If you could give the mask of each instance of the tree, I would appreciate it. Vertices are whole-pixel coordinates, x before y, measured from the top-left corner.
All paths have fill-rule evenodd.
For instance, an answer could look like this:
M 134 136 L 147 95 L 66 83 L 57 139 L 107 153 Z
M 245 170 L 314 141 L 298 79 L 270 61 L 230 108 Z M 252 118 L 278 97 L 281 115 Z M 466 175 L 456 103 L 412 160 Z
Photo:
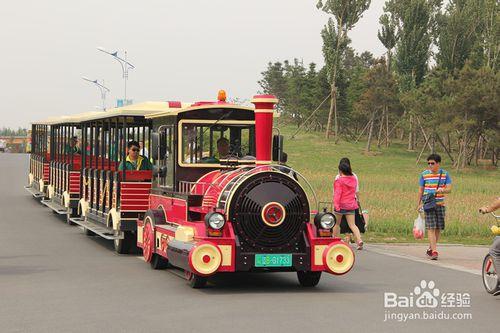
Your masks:
M 388 71 L 385 61 L 382 57 L 378 63 L 368 70 L 363 80 L 366 88 L 356 104 L 356 108 L 361 112 L 363 112 L 368 115 L 369 119 L 368 139 L 367 142 L 366 151 L 370 151 L 376 117 L 385 109 L 393 109 L 397 107 L 398 101 L 396 82 L 391 72 Z
M 329 76 L 329 82 L 331 85 L 331 97 L 326 132 L 326 138 L 329 138 L 332 115 L 334 115 L 334 127 L 335 135 L 338 136 L 338 120 L 336 104 L 337 94 L 336 80 L 339 62 L 346 45 L 348 31 L 351 30 L 361 17 L 363 12 L 367 10 L 372 0 L 319 0 L 317 4 L 317 8 L 333 16 L 333 18 L 329 18 L 328 22 L 322 31 L 323 45 L 323 52 Z
M 394 20 L 389 14 L 384 14 L 380 17 L 379 21 L 382 27 L 378 32 L 378 38 L 387 50 L 387 68 L 389 72 L 392 72 L 392 68 L 391 64 L 392 60 L 392 50 L 395 46 L 397 41 L 396 28 L 396 24 Z M 381 118 L 382 120 L 380 123 L 379 131 L 378 140 L 377 146 L 380 148 L 382 131 L 385 123 L 386 137 L 386 146 L 390 145 L 389 144 L 389 114 L 387 108 L 384 108 Z
M 397 39 L 396 28 L 396 24 L 393 18 L 388 14 L 384 14 L 380 17 L 379 22 L 382 26 L 378 33 L 378 38 L 387 50 L 387 62 L 388 70 L 391 71 L 392 50 L 396 45 Z
M 262 79 L 257 82 L 262 88 L 264 93 L 274 95 L 278 97 L 280 101 L 277 106 L 277 110 L 280 112 L 283 112 L 283 106 L 286 105 L 287 83 L 284 74 L 284 68 L 282 62 L 274 62 L 276 63 L 269 62 L 266 70 L 262 72 L 261 71 Z
M 439 51 L 437 55 L 437 64 L 451 72 L 456 69 L 461 69 L 469 58 L 475 47 L 478 47 L 478 40 L 481 36 L 482 22 L 481 18 L 484 8 L 484 0 L 451 0 L 447 6 L 445 13 L 438 15 L 437 20 L 439 28 L 438 40 L 437 44 Z
M 500 45 L 499 41 L 500 35 L 500 4 L 498 0 L 485 0 L 484 10 L 482 15 L 484 34 L 483 38 L 484 42 L 484 49 L 486 56 L 486 66 L 490 68 L 494 71 L 497 71 L 498 58 L 500 51 Z
M 428 69 L 428 62 L 431 52 L 431 46 L 435 32 L 436 20 L 436 16 L 439 12 L 441 5 L 441 0 L 387 0 L 384 10 L 392 16 L 396 23 L 398 40 L 396 44 L 395 65 L 398 76 L 399 88 L 401 92 L 405 93 L 417 87 L 421 84 Z M 415 126 L 412 113 L 406 112 L 409 117 L 409 126 L 408 149 L 412 151 L 415 147 Z

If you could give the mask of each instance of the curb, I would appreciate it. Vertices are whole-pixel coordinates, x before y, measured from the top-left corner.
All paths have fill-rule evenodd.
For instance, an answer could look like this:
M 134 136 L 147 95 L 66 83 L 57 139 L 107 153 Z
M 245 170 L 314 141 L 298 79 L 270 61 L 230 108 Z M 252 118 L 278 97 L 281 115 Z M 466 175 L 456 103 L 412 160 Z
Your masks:
M 443 263 L 438 261 L 433 261 L 416 257 L 409 255 L 400 254 L 389 251 L 384 250 L 371 247 L 374 245 L 369 245 L 365 247 L 367 251 L 383 255 L 385 255 L 397 258 L 410 260 L 413 261 L 430 265 L 433 265 L 437 267 L 451 269 L 457 271 L 465 272 L 479 276 L 483 276 L 481 270 L 468 269 L 461 266 L 450 264 Z

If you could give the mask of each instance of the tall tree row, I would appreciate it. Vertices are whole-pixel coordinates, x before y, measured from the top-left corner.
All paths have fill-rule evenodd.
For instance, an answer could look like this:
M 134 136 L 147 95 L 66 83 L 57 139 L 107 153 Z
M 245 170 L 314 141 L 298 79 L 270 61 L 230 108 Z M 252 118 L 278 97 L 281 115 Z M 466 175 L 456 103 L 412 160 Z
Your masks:
M 334 133 L 338 137 L 339 129 L 337 103 L 337 87 L 336 82 L 339 70 L 339 63 L 347 44 L 347 33 L 351 30 L 361 17 L 363 12 L 367 10 L 370 4 L 371 0 L 319 0 L 317 4 L 317 8 L 331 15 L 327 24 L 321 32 L 323 40 L 323 50 L 328 76 L 329 82 L 331 86 L 330 105 L 325 135 L 329 138 L 332 119 L 332 114 L 334 118 Z
M 416 150 L 421 157 L 425 151 L 440 151 L 445 153 L 458 169 L 485 159 L 491 159 L 496 166 L 500 144 L 499 111 L 500 75 L 498 71 L 498 58 L 500 51 L 500 3 L 496 0 L 415 0 L 387 0 L 379 24 L 378 39 L 386 50 L 382 58 L 376 60 L 369 51 L 358 53 L 351 48 L 348 34 L 369 6 L 370 1 L 328 0 L 317 2 L 317 7 L 330 15 L 321 33 L 325 66 L 319 69 L 315 64 L 305 65 L 298 60 L 269 63 L 259 83 L 264 91 L 278 95 L 282 101 L 279 107 L 284 119 L 303 129 L 323 131 L 330 137 L 332 123 L 336 141 L 341 137 L 349 141 L 366 140 L 366 151 L 373 149 L 373 141 L 377 140 L 377 147 L 388 146 L 392 140 L 406 140 L 408 150 Z

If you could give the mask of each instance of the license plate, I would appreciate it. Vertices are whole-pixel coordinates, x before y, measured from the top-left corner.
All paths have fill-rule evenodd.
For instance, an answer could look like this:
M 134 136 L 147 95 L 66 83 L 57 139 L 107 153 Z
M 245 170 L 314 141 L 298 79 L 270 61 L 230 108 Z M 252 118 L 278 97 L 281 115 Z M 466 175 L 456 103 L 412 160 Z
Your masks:
M 255 267 L 292 267 L 292 254 L 255 254 Z

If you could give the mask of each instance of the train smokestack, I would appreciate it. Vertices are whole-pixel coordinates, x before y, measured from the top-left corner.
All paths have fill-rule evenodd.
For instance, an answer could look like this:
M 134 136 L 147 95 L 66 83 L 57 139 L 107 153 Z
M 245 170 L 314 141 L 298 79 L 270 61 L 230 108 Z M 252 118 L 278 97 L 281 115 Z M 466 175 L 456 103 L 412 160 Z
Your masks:
M 256 155 L 256 164 L 260 165 L 271 164 L 272 162 L 272 138 L 273 120 L 274 106 L 279 102 L 275 95 L 255 95 L 251 101 L 255 106 L 255 133 Z

